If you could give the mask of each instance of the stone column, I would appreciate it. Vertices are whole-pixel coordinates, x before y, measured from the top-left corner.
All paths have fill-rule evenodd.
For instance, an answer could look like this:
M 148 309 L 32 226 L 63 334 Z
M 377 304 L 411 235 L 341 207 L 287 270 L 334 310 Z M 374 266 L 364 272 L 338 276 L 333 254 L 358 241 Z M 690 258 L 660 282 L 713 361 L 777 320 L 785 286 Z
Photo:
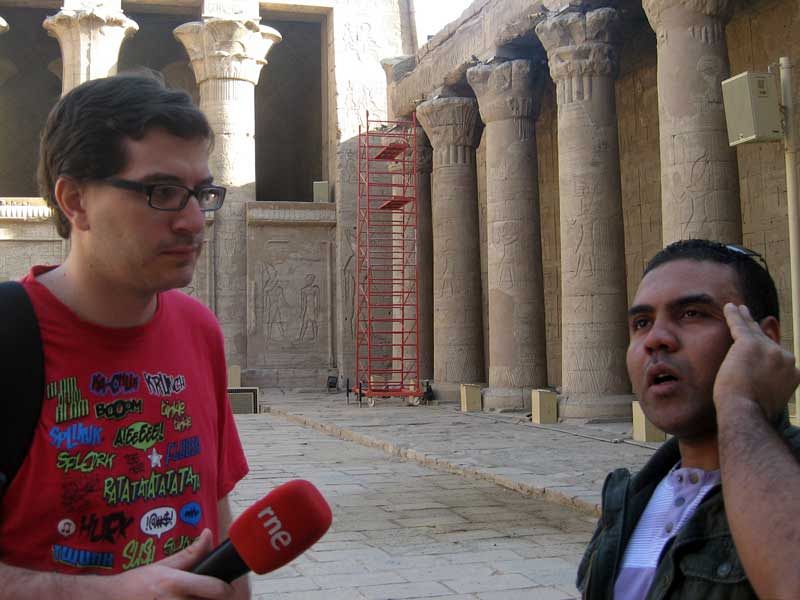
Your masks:
M 543 72 L 534 70 L 529 60 L 515 60 L 493 65 L 481 65 L 467 70 L 468 81 L 476 93 L 481 116 L 485 125 L 487 202 L 489 338 L 489 388 L 483 396 L 483 409 L 523 408 L 530 399 L 530 389 L 547 386 L 547 372 L 541 242 L 539 215 L 537 156 L 534 122 L 538 112 Z
M 480 261 L 475 150 L 478 139 L 478 112 L 476 99 L 451 97 L 427 101 L 417 106 L 417 118 L 430 139 L 433 148 L 432 177 L 433 276 L 434 336 L 434 379 L 437 385 L 437 393 L 446 396 L 453 394 L 461 383 L 479 383 L 484 381 L 481 303 Z
M 742 235 L 736 151 L 728 145 L 726 125 L 720 82 L 730 74 L 725 32 L 725 25 L 733 13 L 733 0 L 643 0 L 642 5 L 657 36 L 659 128 L 660 141 L 663 245 L 685 238 L 708 238 L 730 243 L 741 242 Z
M 257 19 L 206 18 L 203 22 L 192 22 L 179 26 L 174 33 L 187 50 L 199 88 L 200 107 L 209 119 L 215 135 L 215 141 L 209 165 L 217 183 L 229 187 L 223 209 L 214 214 L 214 254 L 215 286 L 212 302 L 223 330 L 229 363 L 245 366 L 246 350 L 246 238 L 245 203 L 255 200 L 255 98 L 254 94 L 261 70 L 266 63 L 265 57 L 273 45 L 281 40 L 280 34 L 272 28 L 259 24 Z
M 57 38 L 61 49 L 63 70 L 62 81 L 62 95 L 84 82 L 116 74 L 119 52 L 123 42 L 138 31 L 138 25 L 122 13 L 120 0 L 65 0 L 64 5 L 58 14 L 45 18 L 43 25 L 50 36 Z
M 417 127 L 417 250 L 418 272 L 419 348 L 420 352 L 419 367 L 421 380 L 429 380 L 434 378 L 434 306 L 433 293 L 434 285 L 433 260 L 434 256 L 431 199 L 432 148 L 429 140 L 422 127 Z
M 614 43 L 619 19 L 615 9 L 602 8 L 584 13 L 572 12 L 552 17 L 537 25 L 536 31 L 548 54 L 550 73 L 557 87 L 560 230 L 562 270 L 562 415 L 566 417 L 586 417 L 630 414 L 629 383 L 626 368 L 627 327 L 624 242 L 621 200 L 617 121 L 615 103 L 615 79 L 619 63 Z

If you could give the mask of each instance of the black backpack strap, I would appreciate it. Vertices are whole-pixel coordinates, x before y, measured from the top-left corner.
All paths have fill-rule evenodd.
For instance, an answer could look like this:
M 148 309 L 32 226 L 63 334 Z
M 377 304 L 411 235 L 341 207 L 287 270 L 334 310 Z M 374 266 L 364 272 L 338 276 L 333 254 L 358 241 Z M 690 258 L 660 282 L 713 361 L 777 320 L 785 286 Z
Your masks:
M 37 319 L 30 300 L 23 286 L 17 282 L 0 282 L 0 372 L 3 384 L 0 402 L 0 496 L 13 479 L 29 451 L 41 412 L 44 390 L 44 361 L 42 343 Z

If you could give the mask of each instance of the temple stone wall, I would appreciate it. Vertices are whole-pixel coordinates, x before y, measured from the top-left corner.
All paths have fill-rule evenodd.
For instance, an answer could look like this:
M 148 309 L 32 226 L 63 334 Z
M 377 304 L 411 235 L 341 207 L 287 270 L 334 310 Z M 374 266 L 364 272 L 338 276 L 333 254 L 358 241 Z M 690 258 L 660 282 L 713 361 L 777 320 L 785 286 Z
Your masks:
M 332 159 L 329 164 L 337 215 L 337 266 L 335 295 L 339 312 L 336 360 L 343 384 L 347 378 L 353 385 L 355 381 L 355 343 L 353 318 L 354 314 L 355 266 L 355 238 L 358 164 L 357 139 L 360 125 L 365 125 L 366 111 L 375 119 L 387 118 L 386 75 L 379 61 L 384 58 L 400 55 L 411 51 L 402 29 L 402 20 L 397 17 L 409 8 L 406 2 L 376 2 L 372 0 L 350 0 L 336 3 L 333 18 L 328 20 L 327 40 L 328 102 L 330 137 L 334 144 L 329 148 Z
M 737 153 L 742 212 L 742 229 L 744 245 L 762 254 L 777 285 L 781 310 L 782 339 L 784 347 L 792 349 L 791 292 L 785 170 L 782 144 L 778 143 L 739 144 Z M 800 6 L 796 1 L 783 2 L 763 0 L 747 8 L 738 8 L 726 29 L 731 69 L 733 75 L 746 70 L 765 72 L 770 64 L 777 63 L 780 56 L 789 56 L 795 66 L 793 76 L 793 94 L 796 110 L 795 131 L 800 131 L 800 67 Z
M 536 122 L 536 131 L 539 181 L 540 221 L 542 249 L 543 276 L 545 299 L 545 317 L 548 384 L 553 387 L 561 385 L 561 252 L 560 248 L 558 158 L 557 146 L 558 142 L 556 96 L 555 85 L 548 81 L 543 92 L 540 114 Z
M 476 150 L 476 163 L 478 206 L 481 272 L 481 290 L 482 312 L 483 342 L 485 350 L 484 355 L 484 372 L 489 373 L 489 329 L 490 325 L 489 318 L 488 289 L 488 239 L 487 216 L 486 161 L 485 129 L 481 136 L 481 140 Z
M 355 212 L 357 189 L 357 133 L 367 110 L 377 119 L 387 115 L 387 97 L 394 115 L 406 115 L 419 101 L 439 95 L 472 96 L 464 75 L 477 59 L 524 57 L 547 71 L 546 55 L 533 34 L 536 23 L 564 7 L 568 0 L 478 0 L 417 52 L 415 69 L 406 77 L 387 83 L 379 60 L 412 53 L 407 1 L 343 0 L 327 1 L 298 0 L 281 19 L 264 18 L 287 9 L 285 3 L 261 2 L 262 22 L 284 33 L 284 42 L 273 49 L 255 91 L 257 111 L 256 148 L 257 192 L 238 182 L 230 187 L 243 206 L 241 244 L 216 229 L 218 220 L 209 215 L 206 244 L 193 283 L 187 290 L 223 315 L 232 313 L 246 343 L 240 345 L 247 382 L 290 387 L 321 387 L 327 375 L 354 376 Z M 618 49 L 619 73 L 613 85 L 618 129 L 620 191 L 624 241 L 625 298 L 630 303 L 646 262 L 664 244 L 664 221 L 656 35 L 638 0 L 619 0 L 625 24 Z M 42 21 L 59 8 L 18 8 L 13 0 L 0 0 L 0 15 L 11 28 L 0 36 L 0 198 L 37 195 L 34 179 L 39 130 L 62 89 L 59 43 L 42 28 Z M 781 143 L 741 145 L 735 151 L 743 244 L 763 254 L 777 283 L 783 312 L 783 342 L 791 348 L 791 325 L 786 188 Z M 540 212 L 548 386 L 562 385 L 562 261 L 576 240 L 561 240 L 558 119 L 555 85 L 548 77 L 535 124 Z M 793 0 L 738 1 L 724 31 L 730 72 L 763 71 L 784 54 L 800 65 L 800 6 Z M 138 23 L 140 30 L 121 46 L 120 71 L 143 65 L 162 72 L 167 82 L 200 97 L 185 49 L 171 35 L 174 27 L 200 18 L 198 7 L 178 0 L 168 6 L 134 1 L 126 4 L 126 15 Z M 0 209 L 0 279 L 19 277 L 34 263 L 59 262 L 65 250 L 52 225 Z M 481 284 L 484 371 L 490 371 L 486 200 L 486 145 L 479 145 L 476 154 L 478 231 Z M 217 265 L 219 256 L 247 254 L 247 288 L 218 304 L 217 293 L 228 274 Z M 257 200 L 310 200 L 310 181 L 330 180 L 332 205 L 253 202 Z M 800 68 L 795 68 L 795 98 L 800 98 Z M 307 84 L 312 72 L 321 74 L 318 89 Z
M 645 21 L 626 38 L 620 51 L 620 73 L 616 85 L 616 92 L 619 126 L 620 170 L 625 239 L 625 251 L 628 304 L 633 299 L 646 263 L 662 246 L 661 196 L 659 142 L 658 97 L 656 82 L 656 71 L 657 67 L 655 35 Z
M 26 274 L 33 264 L 58 264 L 66 257 L 66 244 L 57 234 L 54 226 L 46 215 L 50 212 L 42 205 L 34 207 L 15 206 L 10 201 L 0 202 L 0 281 L 15 280 Z M 40 215 L 30 215 L 36 211 Z
M 333 292 L 335 271 L 335 207 L 331 204 L 280 202 L 252 202 L 247 205 L 247 280 L 247 364 L 257 366 L 248 370 L 247 381 L 249 385 L 297 388 L 322 388 L 329 374 L 336 374 L 333 326 L 335 321 L 335 310 Z

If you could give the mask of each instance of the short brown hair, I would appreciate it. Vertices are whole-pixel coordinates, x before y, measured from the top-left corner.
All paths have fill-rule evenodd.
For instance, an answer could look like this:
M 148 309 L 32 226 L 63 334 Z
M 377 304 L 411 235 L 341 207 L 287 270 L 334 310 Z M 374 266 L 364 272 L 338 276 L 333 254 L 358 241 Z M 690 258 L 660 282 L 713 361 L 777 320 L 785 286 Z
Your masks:
M 41 138 L 37 179 L 40 193 L 53 211 L 58 234 L 66 240 L 70 236 L 71 224 L 61 211 L 55 198 L 55 183 L 60 176 L 68 176 L 78 181 L 87 181 L 109 177 L 123 170 L 127 161 L 124 144 L 125 139 L 140 140 L 153 128 L 162 128 L 171 134 L 186 139 L 207 139 L 212 143 L 213 133 L 206 117 L 194 104 L 186 92 L 169 89 L 156 77 L 138 74 L 124 74 L 90 81 L 76 87 L 59 100 L 49 114 Z

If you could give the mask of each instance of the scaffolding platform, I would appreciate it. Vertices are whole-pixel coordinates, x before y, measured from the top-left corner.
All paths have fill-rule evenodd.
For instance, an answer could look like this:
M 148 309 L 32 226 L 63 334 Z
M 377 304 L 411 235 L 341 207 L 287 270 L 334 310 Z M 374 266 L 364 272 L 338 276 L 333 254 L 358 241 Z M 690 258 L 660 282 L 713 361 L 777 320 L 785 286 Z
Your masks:
M 356 386 L 352 389 L 361 404 L 364 399 L 373 407 L 376 398 L 405 398 L 416 404 L 424 394 L 419 380 L 418 295 L 417 192 L 416 118 L 406 121 L 373 120 L 367 112 L 366 125 L 359 128 L 357 221 L 356 234 Z

